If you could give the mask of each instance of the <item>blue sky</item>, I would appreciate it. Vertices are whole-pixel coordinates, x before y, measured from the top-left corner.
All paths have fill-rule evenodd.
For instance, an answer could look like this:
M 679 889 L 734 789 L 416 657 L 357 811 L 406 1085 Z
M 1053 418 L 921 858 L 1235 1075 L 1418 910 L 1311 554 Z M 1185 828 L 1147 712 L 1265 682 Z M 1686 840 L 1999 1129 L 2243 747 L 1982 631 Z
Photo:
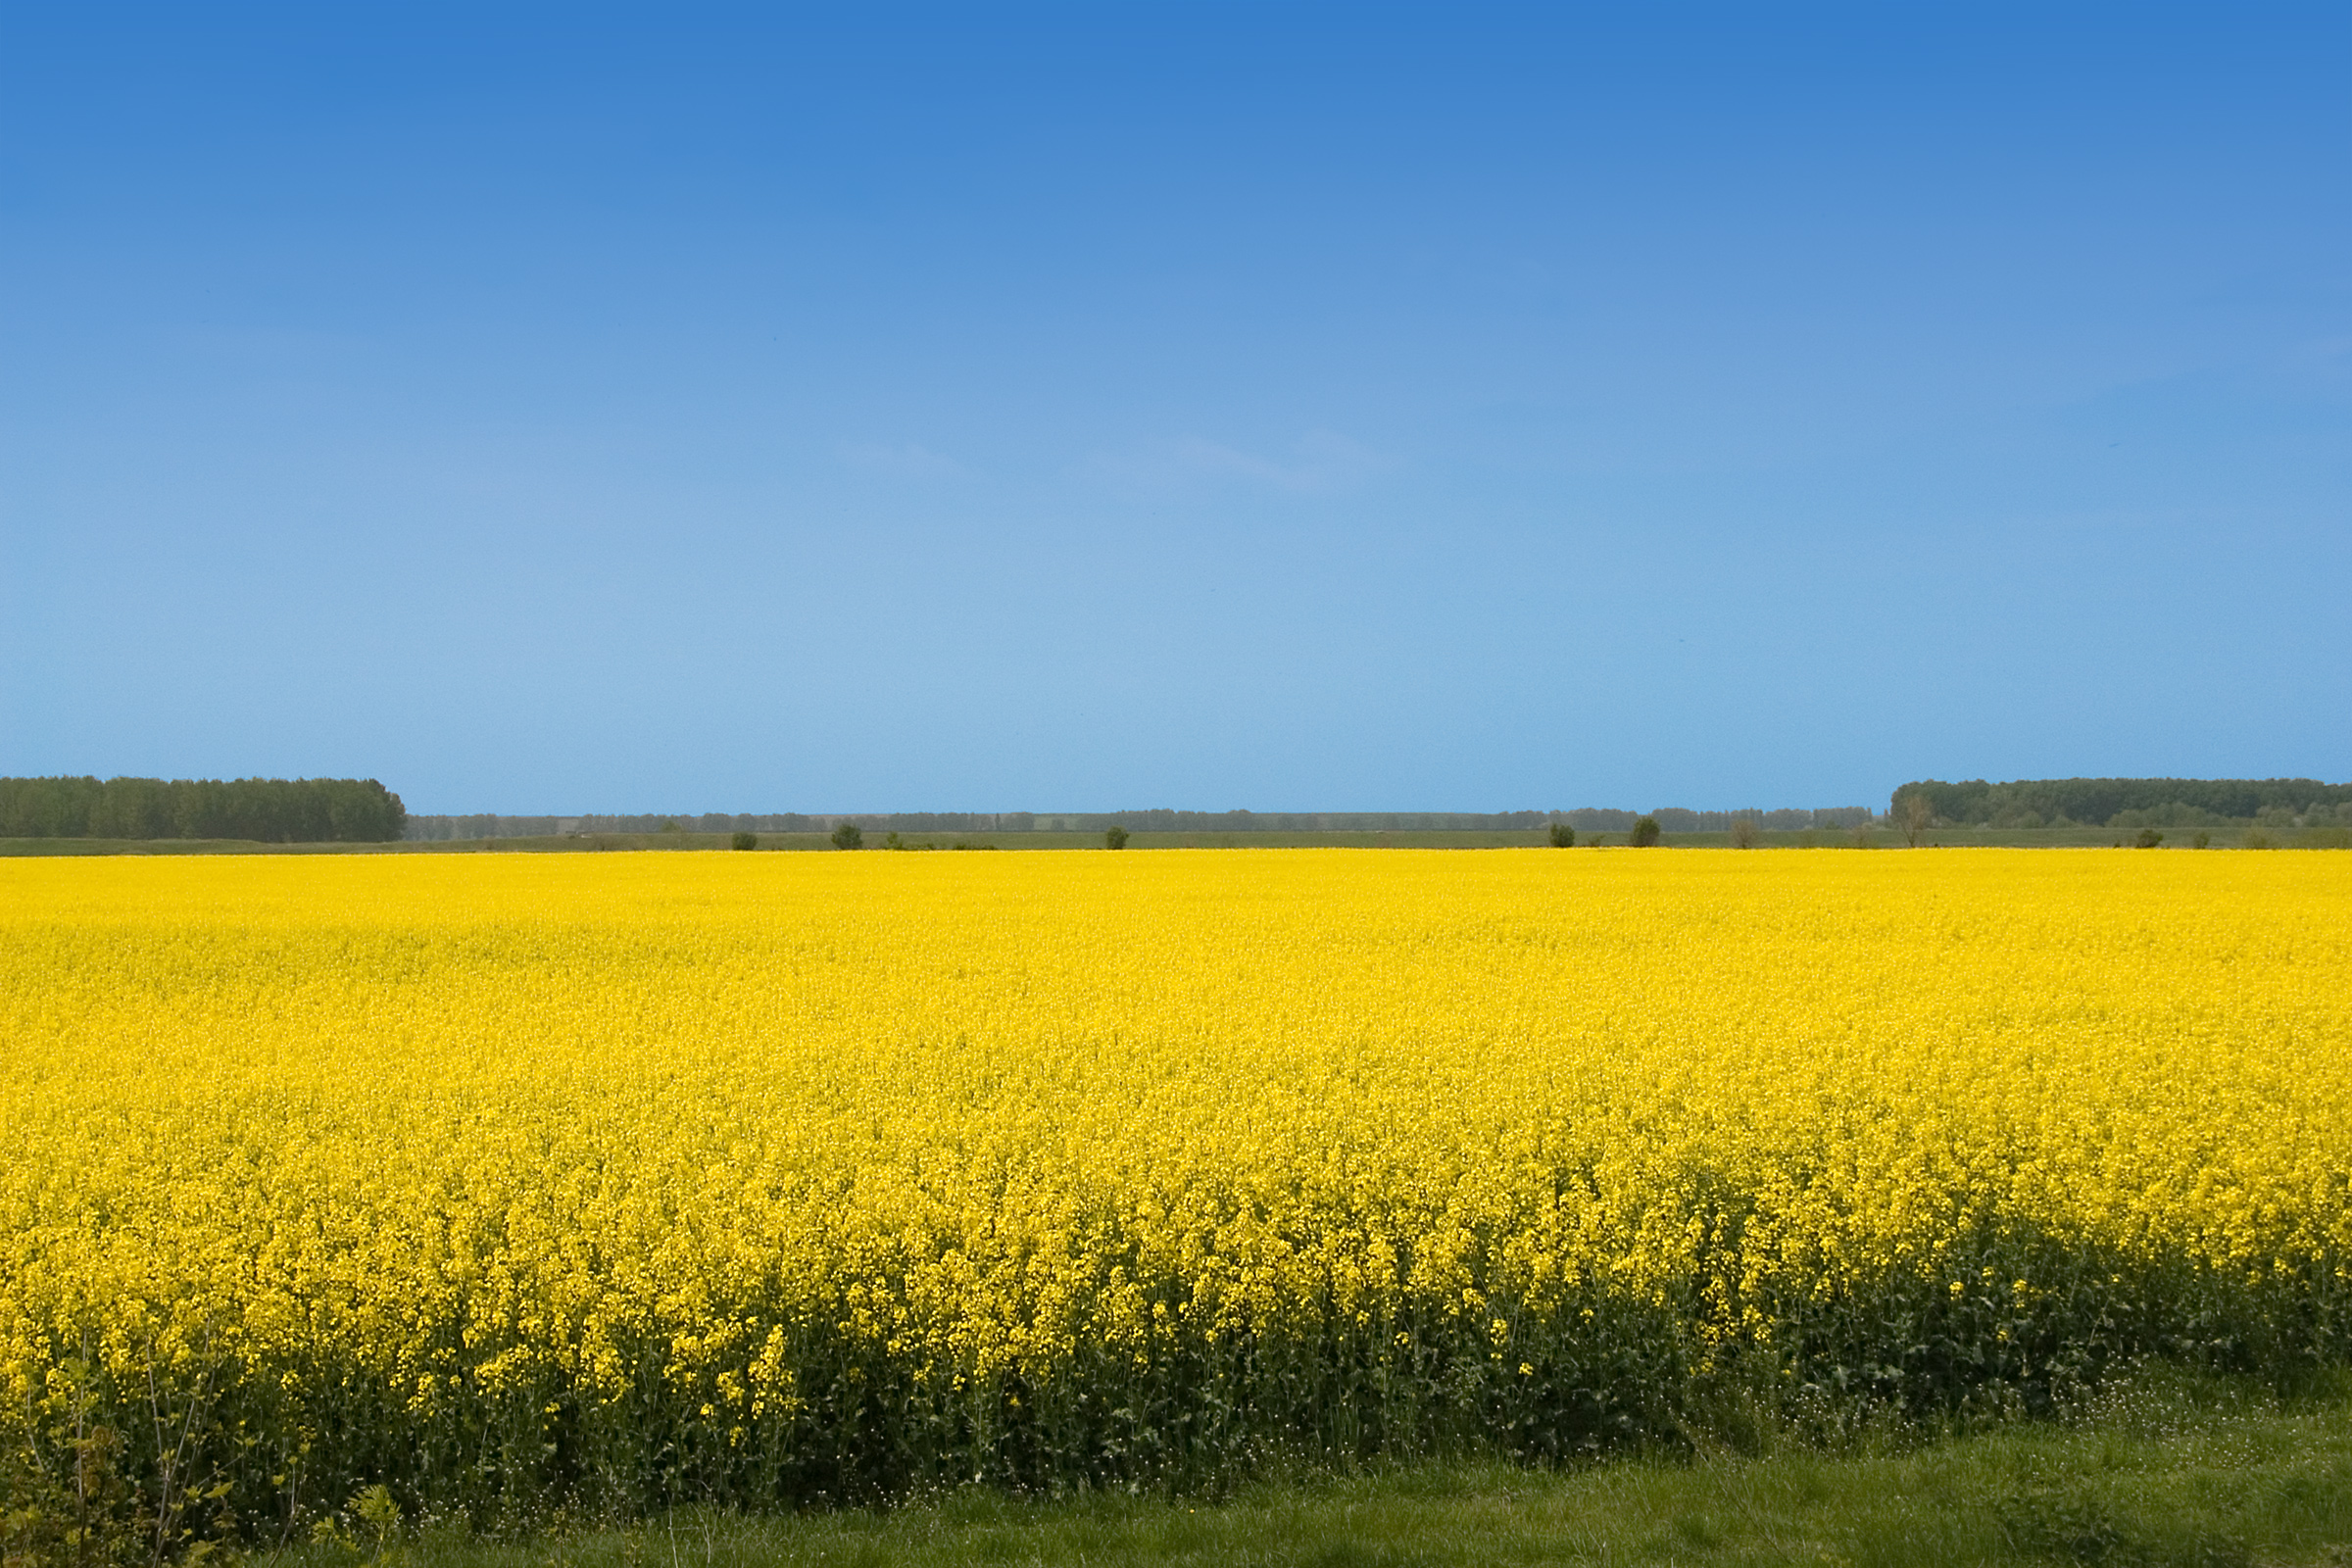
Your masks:
M 1537 9 L 1215 6 L 759 8 L 35 6 L 11 2 L 0 34 L 0 773 L 377 775 L 420 811 L 1531 808 L 1875 804 L 1912 776 L 2352 774 L 2352 10 L 1824 6 Z

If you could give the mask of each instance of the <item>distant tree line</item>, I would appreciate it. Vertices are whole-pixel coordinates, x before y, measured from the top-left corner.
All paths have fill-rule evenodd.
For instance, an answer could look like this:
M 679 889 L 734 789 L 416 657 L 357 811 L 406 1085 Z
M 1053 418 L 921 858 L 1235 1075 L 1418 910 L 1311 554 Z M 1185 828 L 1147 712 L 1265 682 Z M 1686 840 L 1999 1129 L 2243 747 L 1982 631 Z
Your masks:
M 1766 830 L 1847 829 L 1874 821 L 1873 812 L 1865 806 L 1836 808 L 1717 810 L 1706 811 L 1661 807 L 1644 813 L 1588 808 L 1562 814 L 1562 819 L 1581 829 L 1600 831 L 1631 831 L 1644 814 L 1655 819 L 1662 831 L 1677 833 L 1731 831 L 1738 823 L 1746 822 Z
M 1874 820 L 1869 807 L 1711 811 L 1663 807 L 1648 812 L 1596 808 L 1500 812 L 1208 812 L 1154 808 L 1107 812 L 1009 812 L 581 814 L 577 816 L 475 814 L 411 816 L 407 837 L 426 841 L 678 831 L 710 834 L 760 833 L 830 833 L 844 822 L 874 833 L 1063 831 L 1100 835 L 1114 829 L 1152 833 L 1536 831 L 1559 822 L 1587 832 L 1630 832 L 1642 815 L 1650 815 L 1669 833 L 1724 832 L 1742 819 L 1771 830 L 1845 829 Z
M 299 779 L 175 780 L 171 779 L 64 777 L 0 778 L 0 838 L 224 839 L 286 843 L 393 841 L 402 838 L 409 820 L 400 799 L 374 779 Z
M 608 834 L 641 834 L 670 831 L 701 833 L 827 833 L 845 821 L 877 831 L 925 832 L 969 832 L 1029 831 L 1035 824 L 1034 813 L 672 813 L 550 815 L 465 814 L 410 816 L 407 837 L 415 841 Z
M 2246 820 L 2301 827 L 2352 823 L 2352 784 L 2328 784 L 2308 779 L 2074 778 L 2002 782 L 1920 780 L 1894 790 L 1889 814 L 1902 820 L 1911 800 L 1921 800 L 1931 819 L 1941 824 L 2010 828 L 2075 825 L 2129 828 L 2219 826 Z

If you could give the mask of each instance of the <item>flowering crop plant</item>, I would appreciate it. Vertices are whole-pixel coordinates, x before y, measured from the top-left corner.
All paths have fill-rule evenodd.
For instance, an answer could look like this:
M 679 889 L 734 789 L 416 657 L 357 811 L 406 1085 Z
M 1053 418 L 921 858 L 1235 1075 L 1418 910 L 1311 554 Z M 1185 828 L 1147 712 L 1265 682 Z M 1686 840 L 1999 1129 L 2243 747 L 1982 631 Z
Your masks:
M 2352 1303 L 2352 856 L 2090 852 L 1781 853 L 1553 850 L 970 855 L 628 855 L 0 860 L 0 1441 L 53 1474 L 92 1429 L 118 1434 L 124 1476 L 183 1535 L 281 1536 L 379 1486 L 411 1507 L 480 1518 L 564 1504 L 627 1513 L 689 1500 L 769 1509 L 958 1486 L 1215 1488 L 1265 1462 L 1499 1449 L 1545 1461 L 1625 1443 L 1674 1443 L 1744 1409 L 1789 1419 L 2034 1410 L 2146 1353 L 2274 1370 L 2342 1362 Z

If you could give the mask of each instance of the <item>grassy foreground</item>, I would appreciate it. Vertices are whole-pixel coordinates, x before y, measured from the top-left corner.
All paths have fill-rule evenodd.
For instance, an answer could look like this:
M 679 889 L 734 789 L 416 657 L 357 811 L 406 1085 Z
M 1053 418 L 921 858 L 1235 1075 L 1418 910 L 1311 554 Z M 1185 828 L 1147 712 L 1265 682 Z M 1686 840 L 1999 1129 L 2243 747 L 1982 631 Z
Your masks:
M 1930 1441 L 1915 1433 L 1863 1436 L 1833 1449 L 1790 1442 L 1752 1457 L 1712 1450 L 1687 1458 L 1619 1460 L 1558 1473 L 1467 1463 L 1393 1469 L 1350 1478 L 1260 1483 L 1220 1503 L 1113 1496 L 1027 1502 L 981 1491 L 897 1510 L 760 1518 L 692 1510 L 624 1530 L 563 1529 L 532 1539 L 486 1541 L 432 1527 L 378 1540 L 355 1517 L 366 1545 L 335 1540 L 262 1556 L 276 1568 L 346 1568 L 363 1555 L 404 1568 L 760 1568 L 788 1564 L 1072 1564 L 1402 1565 L 1552 1563 L 1926 1565 L 2069 1562 L 2164 1565 L 2352 1564 L 2352 1381 L 2285 1402 L 2253 1386 L 2165 1374 L 2117 1387 L 2074 1419 Z

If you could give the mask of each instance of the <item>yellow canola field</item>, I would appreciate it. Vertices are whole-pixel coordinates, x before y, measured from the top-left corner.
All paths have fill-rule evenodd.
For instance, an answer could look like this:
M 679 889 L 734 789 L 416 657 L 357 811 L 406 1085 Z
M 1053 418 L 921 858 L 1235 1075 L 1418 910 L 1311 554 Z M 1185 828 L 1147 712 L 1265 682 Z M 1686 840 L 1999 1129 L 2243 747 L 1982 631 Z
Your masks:
M 111 1422 L 150 1494 L 246 1533 L 293 1524 L 379 1481 L 422 1505 L 487 1509 L 576 1497 L 632 1508 L 692 1496 L 761 1505 L 977 1479 L 1045 1486 L 1219 1478 L 1276 1451 L 1345 1454 L 1488 1443 L 1536 1456 L 1686 1428 L 1745 1400 L 1791 1411 L 2040 1404 L 2120 1358 L 2155 1351 L 2267 1365 L 2343 1357 L 2352 1233 L 2352 856 L 2093 852 L 1541 851 L 374 857 L 0 860 L 0 1436 L 52 1460 L 73 1423 Z

